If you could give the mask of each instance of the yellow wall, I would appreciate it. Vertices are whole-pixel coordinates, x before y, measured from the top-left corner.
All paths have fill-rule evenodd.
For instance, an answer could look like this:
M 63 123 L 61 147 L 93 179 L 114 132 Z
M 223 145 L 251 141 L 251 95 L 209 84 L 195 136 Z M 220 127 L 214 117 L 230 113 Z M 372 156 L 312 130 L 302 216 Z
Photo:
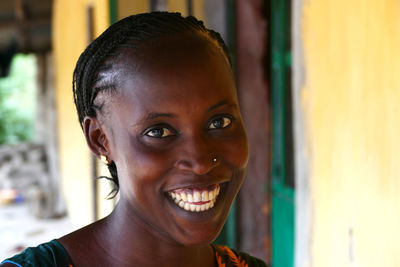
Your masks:
M 72 88 L 72 75 L 77 59 L 88 43 L 87 7 L 91 4 L 94 9 L 94 28 L 96 35 L 103 31 L 108 25 L 109 21 L 108 12 L 108 0 L 76 0 L 72 1 L 68 0 L 56 0 L 54 3 L 53 16 L 53 44 L 55 63 L 55 79 L 59 148 L 60 167 L 63 191 L 65 196 L 69 215 L 76 227 L 82 226 L 92 221 L 92 200 L 90 158 L 90 154 L 87 148 L 85 140 L 78 122 L 76 111 L 73 101 Z
M 179 12 L 184 16 L 188 16 L 188 13 L 187 0 L 167 0 L 168 11 L 173 12 Z M 204 0 L 194 0 L 196 1 L 192 1 L 192 9 L 193 13 L 192 15 L 201 20 L 205 21 L 205 6 Z
M 307 139 L 311 159 L 310 172 L 312 211 L 312 244 L 311 253 L 312 266 L 322 267 L 337 266 L 378 266 L 393 267 L 400 266 L 400 126 L 400 2 L 395 0 L 350 1 L 346 0 L 303 0 L 302 32 L 304 55 L 305 83 L 302 91 L 304 115 L 307 127 Z
M 141 13 L 150 11 L 150 0 L 133 1 L 129 0 L 117 0 L 118 19 L 121 19 L 130 15 L 137 13 Z M 187 0 L 167 0 L 166 3 L 167 10 L 171 12 L 180 12 L 183 16 L 187 16 Z M 202 20 L 206 19 L 205 18 L 204 11 L 204 0 L 195 0 L 192 7 L 193 11 L 193 15 Z
M 150 7 L 150 0 L 142 0 L 138 1 L 126 0 L 118 0 L 117 3 L 117 9 L 118 19 L 121 19 L 134 14 L 148 12 Z
M 169 11 L 174 12 L 180 12 L 183 16 L 187 16 L 187 0 L 167 0 L 167 3 Z

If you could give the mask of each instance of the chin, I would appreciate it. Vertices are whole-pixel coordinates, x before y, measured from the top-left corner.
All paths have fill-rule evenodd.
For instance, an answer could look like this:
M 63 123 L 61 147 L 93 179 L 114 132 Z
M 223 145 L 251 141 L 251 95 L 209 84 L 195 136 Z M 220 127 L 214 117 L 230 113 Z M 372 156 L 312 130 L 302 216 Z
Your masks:
M 212 220 L 199 222 L 195 223 L 193 222 L 185 223 L 183 227 L 184 231 L 181 231 L 182 235 L 180 237 L 181 243 L 188 246 L 192 246 L 207 245 L 213 242 L 218 236 L 221 231 L 229 213 L 229 208 L 225 211 L 213 216 L 216 216 Z
M 207 231 L 201 231 L 194 233 L 193 233 L 189 236 L 185 235 L 182 239 L 180 243 L 185 245 L 186 246 L 201 246 L 210 244 L 216 239 L 222 228 L 222 226 L 220 226 L 217 232 L 215 228 L 211 231 L 205 232 Z

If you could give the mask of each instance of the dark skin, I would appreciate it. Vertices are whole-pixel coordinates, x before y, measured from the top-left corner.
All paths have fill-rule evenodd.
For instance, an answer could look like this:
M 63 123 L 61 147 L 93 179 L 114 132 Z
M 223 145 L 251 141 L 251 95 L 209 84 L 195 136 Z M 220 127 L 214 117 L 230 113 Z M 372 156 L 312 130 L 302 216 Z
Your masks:
M 104 155 L 117 166 L 120 185 L 120 200 L 112 214 L 106 218 L 59 239 L 70 255 L 76 266 L 216 266 L 214 251 L 210 244 L 221 230 L 233 201 L 242 184 L 248 159 L 248 144 L 240 112 L 234 80 L 228 61 L 218 46 L 204 35 L 191 33 L 165 37 L 138 50 L 124 49 L 122 57 L 115 62 L 117 94 L 100 93 L 94 101 L 104 101 L 104 110 L 97 113 L 97 118 L 86 117 L 83 126 L 86 139 L 89 147 L 96 156 Z M 213 208 L 202 212 L 191 212 L 178 207 L 167 194 L 173 190 L 189 188 L 205 188 L 220 185 L 221 190 Z

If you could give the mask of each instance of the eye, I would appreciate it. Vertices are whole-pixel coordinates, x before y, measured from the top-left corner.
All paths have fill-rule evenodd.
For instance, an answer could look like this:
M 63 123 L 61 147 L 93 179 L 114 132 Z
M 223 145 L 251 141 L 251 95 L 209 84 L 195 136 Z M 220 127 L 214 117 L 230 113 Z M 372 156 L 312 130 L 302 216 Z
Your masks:
M 155 127 L 157 128 L 152 128 L 148 130 L 143 134 L 145 135 L 154 138 L 164 138 L 175 134 L 169 129 L 165 127 Z
M 218 117 L 220 118 L 213 119 L 210 124 L 209 127 L 209 129 L 220 129 L 228 127 L 232 123 L 232 119 L 228 117 Z

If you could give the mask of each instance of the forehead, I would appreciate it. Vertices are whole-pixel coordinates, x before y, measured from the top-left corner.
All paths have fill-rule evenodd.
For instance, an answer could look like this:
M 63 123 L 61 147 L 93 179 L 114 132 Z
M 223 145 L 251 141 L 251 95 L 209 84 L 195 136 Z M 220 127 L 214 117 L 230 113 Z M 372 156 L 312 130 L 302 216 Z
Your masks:
M 122 50 L 122 55 L 116 64 L 115 69 L 118 73 L 117 90 L 123 96 L 134 91 L 137 96 L 148 95 L 155 92 L 159 95 L 167 95 L 171 93 L 182 95 L 203 93 L 213 88 L 213 94 L 228 93 L 236 95 L 235 85 L 231 69 L 228 61 L 222 49 L 215 41 L 210 39 L 202 34 L 194 34 L 182 34 L 165 37 L 152 42 L 148 42 L 138 48 L 130 48 Z
M 230 66 L 227 58 L 218 42 L 210 37 L 206 34 L 201 32 L 189 32 L 185 33 L 177 33 L 147 40 L 142 43 L 137 45 L 133 48 L 121 48 L 122 56 L 119 57 L 117 65 L 120 70 L 130 72 L 138 70 L 142 72 L 151 71 L 151 72 L 162 71 L 166 66 L 171 67 L 195 65 L 201 57 L 208 56 L 219 58 L 223 58 L 227 62 L 226 66 L 230 72 Z

